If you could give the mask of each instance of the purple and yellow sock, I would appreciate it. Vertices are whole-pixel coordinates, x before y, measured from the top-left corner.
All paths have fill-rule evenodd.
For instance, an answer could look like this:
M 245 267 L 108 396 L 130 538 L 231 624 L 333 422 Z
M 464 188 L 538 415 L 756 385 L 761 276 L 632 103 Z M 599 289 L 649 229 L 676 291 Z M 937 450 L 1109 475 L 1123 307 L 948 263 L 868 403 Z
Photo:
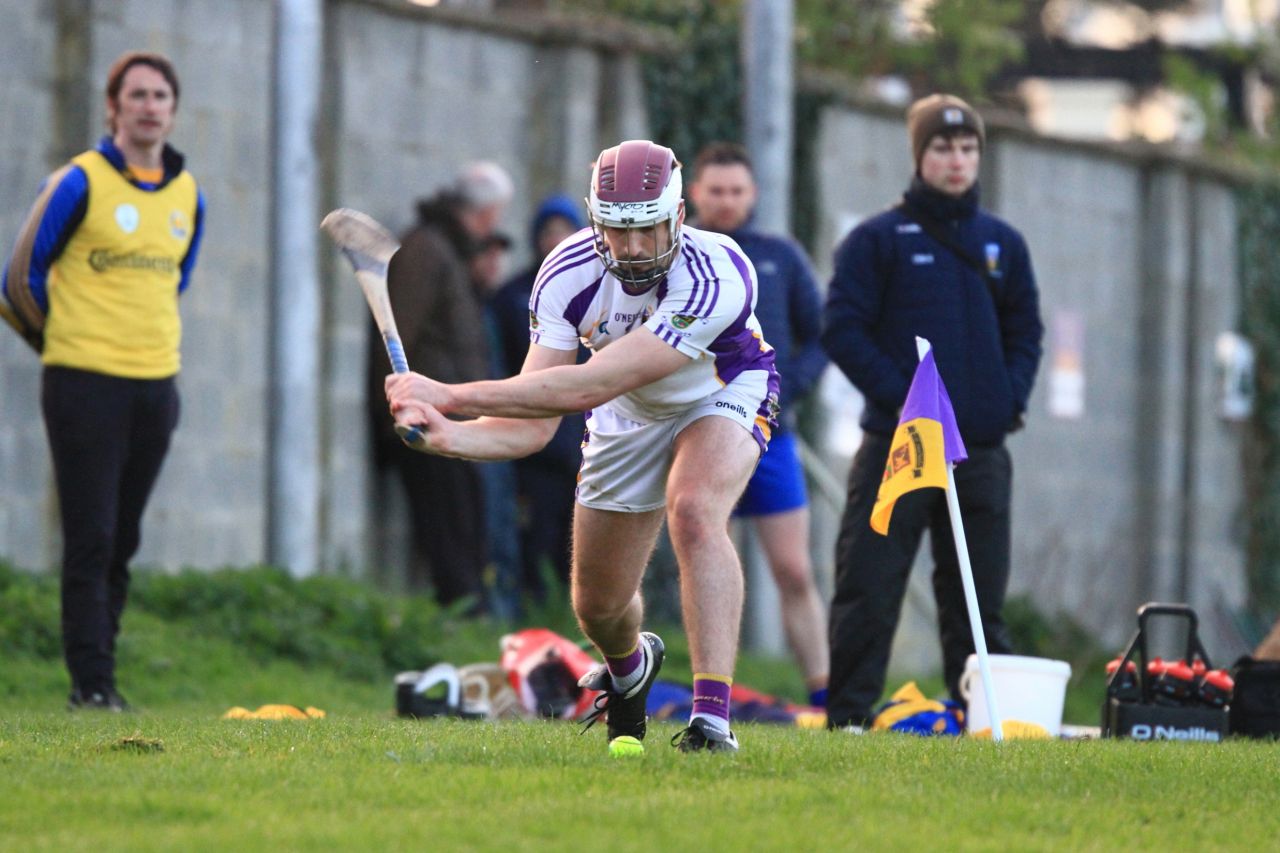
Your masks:
M 731 677 L 707 673 L 694 673 L 692 718 L 702 718 L 726 735 L 729 731 L 731 686 L 733 681 Z
M 630 689 L 642 679 L 644 674 L 644 655 L 638 641 L 630 652 L 620 656 L 613 656 L 605 655 L 605 662 L 613 681 L 615 691 L 624 692 Z

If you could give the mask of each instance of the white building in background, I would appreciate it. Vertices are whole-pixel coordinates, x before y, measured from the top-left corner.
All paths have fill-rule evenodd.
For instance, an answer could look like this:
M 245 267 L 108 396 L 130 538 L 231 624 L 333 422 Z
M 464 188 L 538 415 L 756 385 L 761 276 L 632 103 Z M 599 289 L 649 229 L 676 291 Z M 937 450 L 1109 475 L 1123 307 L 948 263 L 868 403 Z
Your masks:
M 1123 51 L 1153 40 L 1173 48 L 1210 49 L 1219 46 L 1252 47 L 1276 43 L 1280 0 L 1199 0 L 1183 11 L 1149 13 L 1134 4 L 1101 4 L 1084 0 L 1051 0 L 1043 12 L 1046 31 L 1077 47 Z M 1030 125 L 1041 133 L 1077 138 L 1122 140 L 1143 139 L 1154 142 L 1195 142 L 1203 137 L 1206 126 L 1205 118 L 1195 101 L 1167 87 L 1140 88 L 1125 80 L 1104 78 L 1054 79 L 1034 76 L 1021 82 L 1017 90 L 1025 105 Z M 1246 122 L 1261 135 L 1274 108 L 1274 96 L 1256 72 L 1247 72 L 1242 85 Z
M 1205 51 L 1224 46 L 1269 47 L 1280 55 L 1280 0 L 1192 0 L 1180 11 L 1147 12 L 1136 4 L 1095 0 L 1049 0 L 1043 12 L 1044 33 L 1057 42 L 1082 51 L 1148 51 L 1145 56 L 1133 58 L 1135 65 L 1151 61 L 1151 45 L 1191 51 Z M 1196 143 L 1206 134 L 1206 118 L 1196 101 L 1166 86 L 1134 84 L 1132 77 L 1054 75 L 1024 77 L 1014 85 L 1014 94 L 1022 106 L 1033 129 L 1044 134 L 1067 138 L 1121 141 L 1139 139 L 1153 142 Z M 1263 136 L 1275 108 L 1275 95 L 1256 70 L 1246 70 L 1243 76 L 1240 110 L 1252 131 Z M 929 33 L 927 10 L 936 0 L 902 0 L 895 13 L 894 32 L 902 39 L 918 38 Z M 913 95 L 905 79 L 892 76 L 866 81 L 867 93 L 887 103 L 905 106 Z

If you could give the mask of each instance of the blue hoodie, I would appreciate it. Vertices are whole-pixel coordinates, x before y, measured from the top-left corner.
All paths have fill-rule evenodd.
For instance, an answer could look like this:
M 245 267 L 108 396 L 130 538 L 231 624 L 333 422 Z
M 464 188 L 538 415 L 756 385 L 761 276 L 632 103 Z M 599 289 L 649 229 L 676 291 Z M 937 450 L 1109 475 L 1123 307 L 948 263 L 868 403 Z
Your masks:
M 1038 295 L 1028 250 L 1022 236 L 1008 224 L 978 208 L 978 187 L 957 199 L 930 189 L 917 178 L 906 196 L 911 203 L 951 229 L 973 257 L 985 259 L 996 283 L 994 300 L 984 277 L 926 234 L 898 208 L 891 209 L 857 226 L 835 251 L 835 269 L 828 292 L 822 341 L 825 351 L 867 399 L 861 422 L 865 432 L 891 436 L 917 364 L 916 335 L 930 340 L 965 443 L 977 446 L 998 446 L 1026 408 L 1040 358 L 1043 329 L 1039 314 Z
M 542 258 L 538 258 L 530 267 L 518 273 L 505 282 L 489 302 L 488 310 L 494 322 L 500 342 L 501 356 L 505 362 L 504 377 L 519 374 L 529 347 L 529 300 Z M 585 426 L 582 414 L 574 413 L 563 416 L 559 428 L 546 447 L 518 464 L 545 464 L 552 467 L 577 467 L 581 457 L 580 447 Z M 536 255 L 539 233 L 548 220 L 554 217 L 562 217 L 580 229 L 583 225 L 582 205 L 562 193 L 545 198 L 537 209 L 532 220 L 530 237 Z M 587 353 L 579 347 L 579 363 L 585 360 Z
M 555 217 L 560 217 L 571 223 L 575 229 L 581 229 L 586 224 L 583 218 L 583 202 L 575 200 L 565 194 L 554 194 L 544 199 L 539 205 L 532 220 L 530 230 L 530 245 L 537 251 L 539 234 L 547 221 Z

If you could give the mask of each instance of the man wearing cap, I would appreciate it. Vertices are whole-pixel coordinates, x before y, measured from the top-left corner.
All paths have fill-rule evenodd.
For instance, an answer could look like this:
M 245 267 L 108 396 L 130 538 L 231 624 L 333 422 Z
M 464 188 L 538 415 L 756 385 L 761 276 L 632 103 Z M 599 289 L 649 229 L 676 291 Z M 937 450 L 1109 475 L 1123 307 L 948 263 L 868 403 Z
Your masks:
M 965 102 L 950 95 L 933 95 L 913 103 L 906 118 L 916 173 L 900 204 L 856 227 L 838 247 L 824 315 L 822 346 L 864 396 L 863 441 L 853 460 L 837 549 L 836 587 L 830 621 L 831 668 L 827 724 L 834 729 L 865 727 L 883 690 L 890 650 L 912 564 L 924 531 L 929 528 L 934 565 L 932 580 L 938 612 L 945 681 L 954 699 L 961 701 L 957 686 L 973 644 L 944 493 L 938 490 L 917 490 L 899 498 L 887 536 L 871 530 L 869 521 L 899 415 L 917 362 L 915 336 L 930 340 L 970 457 L 955 469 L 956 489 L 967 538 L 987 646 L 994 654 L 1011 651 L 1001 613 L 1010 570 L 1011 465 L 1005 435 L 1021 427 L 1041 353 L 1042 326 L 1033 271 L 1025 241 L 1014 228 L 980 208 L 977 175 L 986 137 L 981 117 Z
M 540 603 L 547 597 L 543 573 L 548 565 L 563 584 L 569 583 L 573 507 L 585 422 L 581 413 L 566 414 L 545 449 L 515 461 L 522 564 L 521 591 Z M 529 344 L 529 304 L 537 275 L 543 261 L 565 240 L 584 228 L 582 202 L 561 193 L 545 197 L 534 213 L 530 233 L 534 257 L 530 266 L 503 284 L 490 305 L 498 326 L 505 365 L 503 377 L 520 374 Z M 585 361 L 589 351 L 580 346 L 578 362 Z

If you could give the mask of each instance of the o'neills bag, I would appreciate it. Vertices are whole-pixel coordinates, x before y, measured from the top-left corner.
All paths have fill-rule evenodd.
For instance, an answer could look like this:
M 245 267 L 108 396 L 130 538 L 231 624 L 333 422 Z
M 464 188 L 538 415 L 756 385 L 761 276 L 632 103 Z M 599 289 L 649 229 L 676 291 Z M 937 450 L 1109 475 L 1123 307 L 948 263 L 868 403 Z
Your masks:
M 1256 659 L 1247 655 L 1238 659 L 1233 667 L 1234 687 L 1229 713 L 1230 733 L 1256 737 L 1280 737 L 1280 661 Z

